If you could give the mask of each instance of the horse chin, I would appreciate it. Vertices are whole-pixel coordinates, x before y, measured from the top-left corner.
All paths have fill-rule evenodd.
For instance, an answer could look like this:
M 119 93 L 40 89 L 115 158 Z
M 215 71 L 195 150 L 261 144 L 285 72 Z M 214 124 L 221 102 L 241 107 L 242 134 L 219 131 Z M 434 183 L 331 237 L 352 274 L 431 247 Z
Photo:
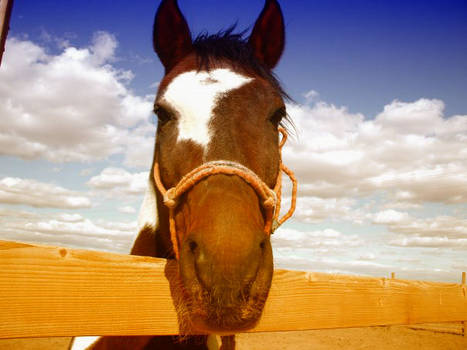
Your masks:
M 182 333 L 189 334 L 209 334 L 228 335 L 248 330 L 255 327 L 261 316 L 268 294 L 270 286 L 270 280 L 263 283 L 254 283 L 248 296 L 243 296 L 235 298 L 228 298 L 208 292 L 201 287 L 198 283 L 192 283 L 189 288 L 179 280 L 179 290 L 183 292 L 177 294 L 176 306 Z
M 225 324 L 225 320 L 207 320 L 199 318 L 196 318 L 193 320 L 194 324 L 194 332 L 197 333 L 207 334 L 228 335 L 246 331 L 252 328 L 257 324 L 258 320 L 253 321 L 246 324 L 242 322 L 242 325 L 236 323 L 230 324 Z
M 228 335 L 254 328 L 259 321 L 267 299 L 271 285 L 273 273 L 272 251 L 269 244 L 262 255 L 260 265 L 256 271 L 256 275 L 245 284 L 245 278 L 235 278 L 236 275 L 228 279 L 218 275 L 215 282 L 207 285 L 200 279 L 193 263 L 191 255 L 181 255 L 178 262 L 177 277 L 178 282 L 172 289 L 175 304 L 179 318 L 181 332 L 188 334 L 211 334 Z
M 203 302 L 198 302 L 195 308 L 191 310 L 190 315 L 191 323 L 194 331 L 203 333 L 223 335 L 227 335 L 248 330 L 254 327 L 260 319 L 265 302 L 268 293 L 267 292 L 262 295 L 248 298 L 248 300 L 227 306 L 214 302 L 209 296 L 204 298 Z

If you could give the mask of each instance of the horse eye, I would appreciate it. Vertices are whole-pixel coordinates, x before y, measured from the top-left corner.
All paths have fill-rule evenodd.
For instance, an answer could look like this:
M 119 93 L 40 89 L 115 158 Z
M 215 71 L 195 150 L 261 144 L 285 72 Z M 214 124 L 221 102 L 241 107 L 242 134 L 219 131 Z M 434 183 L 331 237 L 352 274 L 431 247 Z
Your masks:
M 282 107 L 281 107 L 274 112 L 269 119 L 271 123 L 272 123 L 276 126 L 278 126 L 281 121 L 286 115 L 286 110 L 284 106 Z
M 154 113 L 157 115 L 159 123 L 163 124 L 171 120 L 172 119 L 172 115 L 170 112 L 163 108 L 159 106 L 156 106 L 154 110 Z

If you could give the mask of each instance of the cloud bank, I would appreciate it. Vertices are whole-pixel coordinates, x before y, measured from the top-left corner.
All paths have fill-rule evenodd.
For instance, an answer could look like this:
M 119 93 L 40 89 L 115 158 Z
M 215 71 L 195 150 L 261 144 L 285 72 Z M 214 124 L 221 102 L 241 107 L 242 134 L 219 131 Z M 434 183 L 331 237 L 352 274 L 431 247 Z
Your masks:
M 33 207 L 44 208 L 79 209 L 91 207 L 91 201 L 89 197 L 79 192 L 69 190 L 62 187 L 40 182 L 32 179 L 24 179 L 18 178 L 6 177 L 0 180 L 0 203 L 32 206 Z
M 388 195 L 388 199 L 399 205 L 420 204 L 424 202 L 437 202 L 451 204 L 467 202 L 467 116 L 452 116 L 448 118 L 443 115 L 444 104 L 438 100 L 421 99 L 411 103 L 395 101 L 384 107 L 383 111 L 373 119 L 366 118 L 360 114 L 351 114 L 347 109 L 322 102 L 311 105 L 289 105 L 288 110 L 296 124 L 299 131 L 298 141 L 292 142 L 284 149 L 284 158 L 297 173 L 301 182 L 301 195 L 322 198 L 330 198 L 361 197 L 383 191 Z
M 150 156 L 138 154 L 130 156 L 134 151 L 135 144 L 149 144 L 143 151 L 151 148 L 154 126 L 149 123 L 149 116 L 152 109 L 151 97 L 139 97 L 127 87 L 132 77 L 132 72 L 115 68 L 112 64 L 116 59 L 115 52 L 118 45 L 114 36 L 105 32 L 96 32 L 89 47 L 81 48 L 67 46 L 57 55 L 48 54 L 46 48 L 29 41 L 12 38 L 7 43 L 8 51 L 0 71 L 0 154 L 14 156 L 26 159 L 45 159 L 52 162 L 89 161 L 104 159 L 114 154 L 125 154 L 130 165 L 145 166 L 150 163 Z

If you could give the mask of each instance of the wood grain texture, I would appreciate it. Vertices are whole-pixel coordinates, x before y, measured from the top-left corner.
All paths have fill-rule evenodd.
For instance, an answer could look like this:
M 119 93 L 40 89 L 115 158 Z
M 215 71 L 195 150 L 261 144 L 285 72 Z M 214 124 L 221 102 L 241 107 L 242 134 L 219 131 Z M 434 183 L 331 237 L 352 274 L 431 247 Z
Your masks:
M 0 241 L 0 338 L 87 335 L 133 335 L 178 334 L 177 317 L 172 303 L 168 277 L 177 270 L 175 263 L 161 259 L 52 247 L 43 247 L 13 242 Z M 262 319 L 254 331 L 280 331 L 331 328 L 461 321 L 467 320 L 466 285 L 338 275 L 280 270 L 276 270 L 272 286 Z
M 462 323 L 463 327 L 462 332 L 464 337 L 467 337 L 467 322 L 465 319 Z M 461 282 L 465 290 L 467 286 L 466 285 L 466 271 L 462 272 L 462 282 Z

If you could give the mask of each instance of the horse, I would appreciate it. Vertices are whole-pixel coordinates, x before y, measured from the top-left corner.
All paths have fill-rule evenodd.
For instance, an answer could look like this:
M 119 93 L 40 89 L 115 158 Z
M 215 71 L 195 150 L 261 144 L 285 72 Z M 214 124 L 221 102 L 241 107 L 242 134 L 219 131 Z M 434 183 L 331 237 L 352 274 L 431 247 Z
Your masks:
M 280 149 L 285 141 L 284 125 L 288 120 L 284 101 L 288 98 L 271 70 L 277 65 L 284 49 L 285 35 L 283 15 L 277 0 L 267 0 L 247 40 L 244 33 L 234 33 L 234 26 L 214 34 L 201 34 L 193 40 L 187 23 L 176 0 L 162 0 L 155 16 L 153 34 L 154 49 L 165 69 L 154 103 L 154 112 L 158 118 L 153 160 L 148 185 L 138 219 L 139 231 L 130 254 L 174 259 L 178 265 L 175 287 L 178 302 L 174 302 L 178 312 L 181 331 L 188 334 L 181 339 L 176 336 L 102 337 L 81 342 L 76 339 L 72 349 L 85 348 L 78 343 L 90 345 L 86 349 L 217 349 L 217 339 L 203 334 L 221 335 L 223 349 L 235 349 L 234 334 L 254 327 L 260 318 L 270 287 L 273 274 L 273 259 L 270 235 L 278 225 L 281 171 L 286 170 L 281 161 Z

